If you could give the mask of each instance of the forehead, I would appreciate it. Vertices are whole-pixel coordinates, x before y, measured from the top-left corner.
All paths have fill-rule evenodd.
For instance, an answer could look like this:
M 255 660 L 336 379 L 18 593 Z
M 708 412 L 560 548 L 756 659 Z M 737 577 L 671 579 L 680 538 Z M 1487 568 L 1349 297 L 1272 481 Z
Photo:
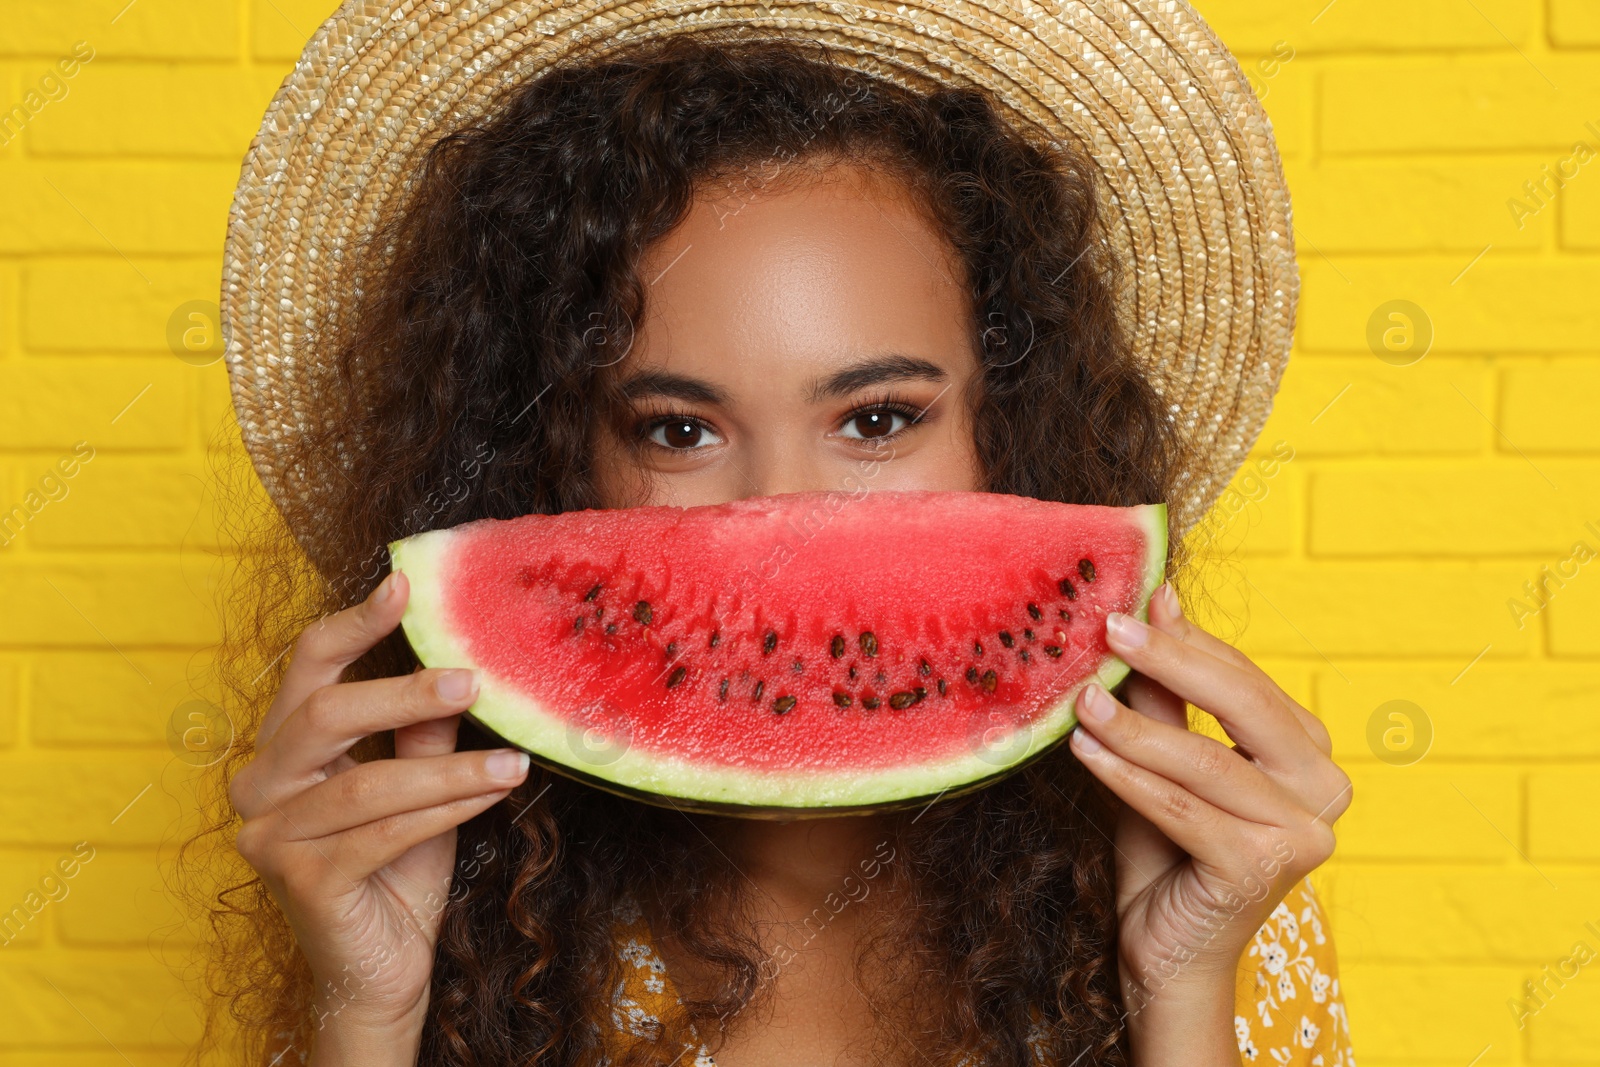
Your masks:
M 949 365 L 971 358 L 972 311 L 961 262 L 913 192 L 897 180 L 857 164 L 840 163 L 783 172 L 773 167 L 737 172 L 705 186 L 680 225 L 646 251 L 639 272 L 647 291 L 646 310 L 627 364 L 715 376 L 734 389 L 783 377 L 813 377 L 855 357 L 895 351 Z

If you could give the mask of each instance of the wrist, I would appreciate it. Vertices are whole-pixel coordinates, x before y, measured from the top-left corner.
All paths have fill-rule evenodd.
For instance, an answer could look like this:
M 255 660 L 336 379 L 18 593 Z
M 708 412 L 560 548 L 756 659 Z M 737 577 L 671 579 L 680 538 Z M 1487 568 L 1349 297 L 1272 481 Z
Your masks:
M 425 1003 L 393 1021 L 365 1019 L 346 1012 L 320 1015 L 312 1033 L 308 1067 L 414 1067 L 418 1058 L 425 1015 Z
M 1213 979 L 1169 983 L 1158 989 L 1125 990 L 1126 1020 L 1133 1066 L 1182 1063 L 1199 1067 L 1239 1067 L 1240 1061 L 1233 1023 L 1235 1012 L 1233 981 Z

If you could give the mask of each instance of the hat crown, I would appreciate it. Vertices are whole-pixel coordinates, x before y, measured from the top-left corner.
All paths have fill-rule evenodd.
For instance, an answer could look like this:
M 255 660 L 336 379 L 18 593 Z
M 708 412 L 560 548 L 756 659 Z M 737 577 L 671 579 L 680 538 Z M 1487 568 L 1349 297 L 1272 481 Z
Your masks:
M 409 187 L 412 157 L 441 133 L 480 117 L 501 91 L 563 60 L 648 38 L 721 27 L 826 42 L 841 62 L 908 88 L 948 85 L 981 88 L 1021 127 L 1080 147 L 1100 171 L 1106 239 L 1124 269 L 1121 307 L 1129 338 L 1184 441 L 1185 455 L 1169 504 L 1179 534 L 1199 522 L 1242 463 L 1268 415 L 1289 351 L 1298 289 L 1288 195 L 1269 122 L 1237 64 L 1196 12 L 1183 0 L 1071 0 L 1049 10 L 1027 0 L 948 0 L 715 3 L 708 0 L 617 6 L 596 0 L 547 4 L 493 0 L 438 2 L 347 0 L 317 31 L 270 104 L 243 164 L 229 219 L 221 302 L 224 351 L 243 438 L 268 493 L 285 513 L 316 517 L 325 488 L 293 464 L 289 439 L 309 425 L 328 370 L 296 347 L 339 310 L 335 275 L 367 240 L 390 198 Z

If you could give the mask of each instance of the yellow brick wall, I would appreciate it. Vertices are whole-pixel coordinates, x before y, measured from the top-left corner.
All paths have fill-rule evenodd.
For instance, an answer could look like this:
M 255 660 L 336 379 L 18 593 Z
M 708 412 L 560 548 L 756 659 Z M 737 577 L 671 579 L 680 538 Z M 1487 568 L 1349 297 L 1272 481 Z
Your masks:
M 1600 967 L 1545 985 L 1545 1006 L 1521 1026 L 1507 1003 L 1560 966 L 1579 941 L 1599 949 L 1600 843 L 1594 800 L 1600 751 L 1600 564 L 1580 567 L 1542 610 L 1519 619 L 1508 604 L 1582 541 L 1600 547 L 1600 3 L 1585 0 L 1206 0 L 1200 6 L 1247 68 L 1277 127 L 1292 188 L 1304 285 L 1297 353 L 1259 454 L 1282 442 L 1292 449 L 1213 542 L 1205 586 L 1246 646 L 1329 724 L 1358 789 L 1334 862 L 1320 874 L 1341 953 L 1354 1035 L 1363 1065 L 1600 1063 Z M 170 969 L 186 944 L 161 890 L 161 869 L 190 773 L 169 748 L 170 725 L 204 671 L 206 644 L 215 638 L 216 528 L 206 449 L 229 415 L 222 367 L 175 357 L 168 339 L 177 310 L 215 297 L 226 209 L 239 162 L 270 95 L 332 0 L 14 0 L 0 11 L 0 109 L 27 105 L 20 128 L 0 127 L 0 507 L 29 513 L 0 553 L 0 922 L 20 904 L 28 919 L 0 936 L 0 1067 L 168 1063 L 194 1032 L 194 1011 Z M 1369 347 L 1369 318 L 1388 301 L 1410 300 L 1431 323 L 1432 347 L 1415 363 Z M 1415 704 L 1434 735 L 1425 757 L 1407 764 L 1367 737 L 1375 711 L 1394 699 Z M 1523 187 L 1564 166 L 1570 179 L 1558 195 L 1531 200 Z

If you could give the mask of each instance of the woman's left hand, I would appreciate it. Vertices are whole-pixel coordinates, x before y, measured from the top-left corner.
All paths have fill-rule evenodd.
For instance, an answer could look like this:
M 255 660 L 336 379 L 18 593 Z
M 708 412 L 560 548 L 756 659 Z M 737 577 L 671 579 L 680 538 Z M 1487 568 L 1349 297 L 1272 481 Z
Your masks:
M 1115 832 L 1120 967 L 1136 1060 L 1164 1061 L 1137 1055 L 1139 1044 L 1168 1045 L 1148 1031 L 1157 1019 L 1214 1031 L 1217 1014 L 1231 1040 L 1235 975 L 1241 953 L 1289 889 L 1334 852 L 1333 824 L 1351 804 L 1351 779 L 1331 760 L 1329 732 L 1243 653 L 1184 619 L 1171 585 L 1164 585 L 1151 599 L 1149 626 L 1128 615 L 1112 615 L 1106 628 L 1111 649 L 1133 668 L 1123 704 L 1096 684 L 1080 694 L 1072 747 L 1078 759 L 1124 803 Z M 1186 701 L 1215 716 L 1234 743 L 1233 747 L 1187 729 Z M 1190 1063 L 1200 1034 L 1188 1029 Z

